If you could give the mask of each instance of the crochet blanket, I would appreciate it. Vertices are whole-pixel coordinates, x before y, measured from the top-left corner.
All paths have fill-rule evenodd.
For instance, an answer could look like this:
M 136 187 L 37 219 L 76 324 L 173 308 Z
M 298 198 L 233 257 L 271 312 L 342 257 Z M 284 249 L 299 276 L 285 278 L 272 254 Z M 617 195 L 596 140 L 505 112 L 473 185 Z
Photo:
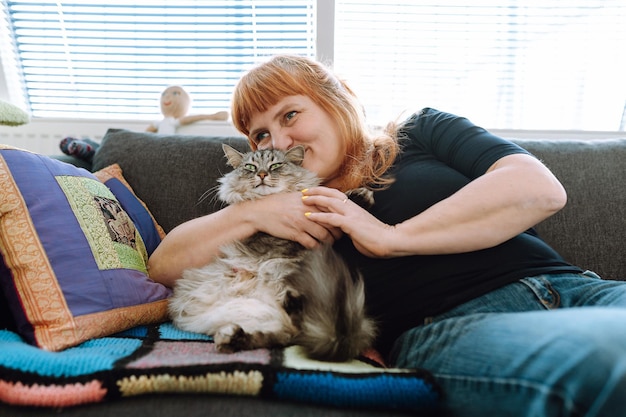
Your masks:
M 372 358 L 362 357 L 347 363 L 329 363 L 314 361 L 305 357 L 297 346 L 281 349 L 262 349 L 226 354 L 217 352 L 210 337 L 181 331 L 168 322 L 160 325 L 140 326 L 112 336 L 89 340 L 76 347 L 59 352 L 45 351 L 25 343 L 17 334 L 7 330 L 0 330 L 0 401 L 10 404 L 49 407 L 63 407 L 114 400 L 118 398 L 153 393 L 195 393 L 244 395 L 270 399 L 296 401 L 354 408 L 380 408 L 404 410 L 421 410 L 437 408 L 441 392 L 429 373 L 423 370 L 406 370 L 385 368 Z

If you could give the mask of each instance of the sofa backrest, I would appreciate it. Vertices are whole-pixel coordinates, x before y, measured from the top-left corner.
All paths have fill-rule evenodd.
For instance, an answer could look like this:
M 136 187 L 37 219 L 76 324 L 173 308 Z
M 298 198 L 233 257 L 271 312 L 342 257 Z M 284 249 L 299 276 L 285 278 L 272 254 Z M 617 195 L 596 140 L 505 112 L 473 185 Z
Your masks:
M 557 176 L 568 192 L 568 203 L 565 209 L 535 227 L 540 235 L 570 262 L 583 268 L 593 270 L 605 278 L 626 279 L 626 194 L 623 183 L 626 176 L 626 139 L 589 141 L 549 140 L 514 140 L 542 160 Z M 175 135 L 161 136 L 149 133 L 110 129 L 104 137 L 93 162 L 93 171 L 114 163 L 120 163 L 124 176 L 148 207 L 166 232 L 182 222 L 214 211 L 220 207 L 213 191 L 217 179 L 230 169 L 226 164 L 221 145 L 223 141 L 243 151 L 249 148 L 244 137 L 216 137 Z M 208 197 L 200 201 L 203 194 L 208 191 Z
M 216 211 L 221 205 L 213 193 L 218 178 L 231 169 L 227 166 L 221 143 L 227 143 L 242 151 L 250 149 L 244 137 L 222 137 L 179 135 L 160 135 L 144 132 L 137 132 L 120 129 L 109 129 L 103 138 L 100 147 L 94 156 L 92 170 L 96 171 L 117 162 L 122 169 L 124 177 L 133 188 L 138 197 L 144 201 L 159 224 L 168 232 L 177 225 L 186 221 Z
M 536 227 L 538 233 L 570 262 L 584 269 L 592 270 L 605 278 L 626 280 L 626 166 L 626 139 L 600 139 L 596 140 L 513 140 L 542 160 L 563 184 L 568 194 L 568 203 L 564 209 Z

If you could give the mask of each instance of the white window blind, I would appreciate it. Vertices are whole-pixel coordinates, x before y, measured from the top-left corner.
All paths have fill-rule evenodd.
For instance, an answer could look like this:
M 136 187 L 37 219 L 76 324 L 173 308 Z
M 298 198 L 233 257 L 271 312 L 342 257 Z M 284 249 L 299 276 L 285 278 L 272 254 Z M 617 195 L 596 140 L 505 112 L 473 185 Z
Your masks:
M 403 111 L 411 112 L 429 106 L 467 116 L 485 127 L 509 129 L 590 130 L 626 130 L 623 119 L 626 102 L 626 2 L 622 0 L 474 0 L 395 0 L 390 2 L 366 0 L 336 0 L 335 5 L 335 69 L 349 80 L 362 99 L 371 119 L 381 122 L 394 119 Z
M 10 47 L 14 50 L 27 100 L 34 117 L 75 117 L 117 119 L 153 118 L 159 111 L 159 94 L 169 85 L 182 84 L 192 96 L 192 113 L 205 113 L 228 109 L 233 87 L 244 71 L 264 57 L 278 53 L 294 53 L 314 57 L 314 0 L 285 1 L 203 0 L 151 1 L 102 0 L 48 1 L 4 0 L 5 14 L 10 31 L 14 35 Z
M 92 0 L 52 1 L 0 0 L 7 27 L 0 25 L 4 77 L 9 89 L 23 96 L 34 117 L 63 117 L 153 119 L 158 113 L 158 95 L 169 84 L 183 84 L 193 96 L 193 113 L 214 112 L 228 107 L 232 89 L 240 75 L 253 63 L 275 53 L 291 53 L 328 58 L 359 94 L 373 123 L 381 123 L 427 106 L 461 114 L 488 128 L 560 130 L 626 130 L 626 0 L 475 0 L 395 0 L 391 1 L 355 0 L 196 0 L 136 0 Z

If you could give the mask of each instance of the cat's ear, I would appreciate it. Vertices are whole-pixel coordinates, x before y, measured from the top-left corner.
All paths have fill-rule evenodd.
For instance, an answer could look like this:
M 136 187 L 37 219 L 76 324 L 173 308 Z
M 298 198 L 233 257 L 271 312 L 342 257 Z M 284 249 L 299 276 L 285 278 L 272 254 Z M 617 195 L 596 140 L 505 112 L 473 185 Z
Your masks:
M 243 154 L 234 148 L 226 144 L 222 144 L 223 150 L 227 159 L 227 163 L 234 168 L 237 168 L 241 163 L 243 159 Z
M 299 145 L 288 149 L 285 153 L 286 159 L 290 162 L 291 162 L 297 165 L 301 165 L 304 159 L 305 151 L 305 149 L 303 145 Z

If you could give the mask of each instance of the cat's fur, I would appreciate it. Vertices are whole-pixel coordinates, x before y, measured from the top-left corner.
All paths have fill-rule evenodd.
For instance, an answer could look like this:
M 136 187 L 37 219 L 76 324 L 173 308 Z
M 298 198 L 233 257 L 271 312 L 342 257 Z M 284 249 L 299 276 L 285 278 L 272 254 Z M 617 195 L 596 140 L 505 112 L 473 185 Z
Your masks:
M 360 276 L 349 269 L 343 259 L 327 244 L 318 249 L 307 249 L 295 242 L 274 237 L 264 233 L 258 233 L 242 241 L 226 245 L 215 260 L 202 268 L 186 270 L 176 284 L 169 305 L 170 316 L 177 327 L 185 330 L 213 335 L 217 349 L 225 352 L 296 344 L 301 345 L 309 356 L 315 359 L 333 361 L 344 361 L 353 358 L 371 345 L 376 331 L 373 321 L 365 316 L 363 283 Z M 285 152 L 277 150 L 262 150 L 243 154 L 224 144 L 224 151 L 233 170 L 220 179 L 218 197 L 228 204 L 259 198 L 270 194 L 302 190 L 319 184 L 318 178 L 311 172 L 301 167 L 305 149 L 299 145 Z

